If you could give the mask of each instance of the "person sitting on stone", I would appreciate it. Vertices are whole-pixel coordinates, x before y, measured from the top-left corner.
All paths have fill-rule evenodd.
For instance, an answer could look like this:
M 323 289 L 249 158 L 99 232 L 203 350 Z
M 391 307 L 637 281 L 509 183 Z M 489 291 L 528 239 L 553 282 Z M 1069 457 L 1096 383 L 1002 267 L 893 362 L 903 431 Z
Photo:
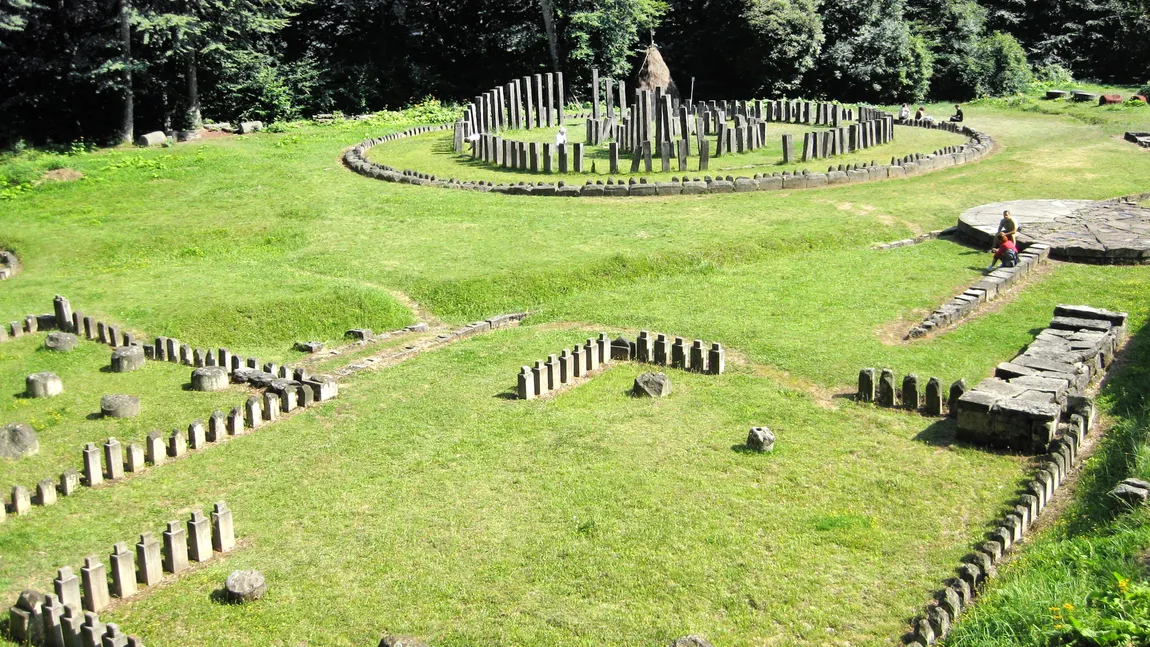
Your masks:
M 555 143 L 557 147 L 561 145 L 565 145 L 567 142 L 567 131 L 565 126 L 561 126 L 555 138 Z
M 907 103 L 903 103 L 900 110 L 898 119 L 901 121 L 907 121 L 910 116 L 910 111 Z
M 925 119 L 925 107 L 921 106 L 916 110 L 914 118 L 917 121 Z
M 1011 243 L 1017 244 L 1017 235 L 1018 227 L 1009 210 L 1004 210 L 1003 217 L 1000 221 L 996 234 L 1003 234 L 1009 239 Z
M 987 269 L 992 271 L 998 262 L 1002 262 L 1002 267 L 1007 268 L 1015 267 L 1019 261 L 1016 244 L 1003 233 L 996 234 L 996 247 L 991 265 Z
M 955 106 L 955 114 L 950 118 L 950 122 L 960 123 L 963 122 L 964 118 L 963 112 L 960 106 L 957 103 Z

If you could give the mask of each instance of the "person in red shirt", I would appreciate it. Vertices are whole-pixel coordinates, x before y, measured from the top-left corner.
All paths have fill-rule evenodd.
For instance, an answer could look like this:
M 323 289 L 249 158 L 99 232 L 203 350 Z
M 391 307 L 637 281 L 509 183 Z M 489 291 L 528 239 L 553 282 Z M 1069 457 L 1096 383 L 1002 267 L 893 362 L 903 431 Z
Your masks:
M 993 269 L 997 263 L 1001 262 L 1003 267 L 1015 267 L 1018 263 L 1018 250 L 1016 244 L 1003 233 L 996 234 L 996 248 L 994 252 L 993 260 L 988 269 Z

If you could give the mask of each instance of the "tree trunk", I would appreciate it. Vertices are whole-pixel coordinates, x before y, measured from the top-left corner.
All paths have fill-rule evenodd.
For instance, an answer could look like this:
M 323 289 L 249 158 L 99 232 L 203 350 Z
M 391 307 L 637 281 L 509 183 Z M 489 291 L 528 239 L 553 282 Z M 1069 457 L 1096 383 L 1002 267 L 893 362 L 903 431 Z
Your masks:
M 121 131 L 123 141 L 130 144 L 134 141 L 134 94 L 132 84 L 132 74 L 130 65 L 131 59 L 131 35 L 129 17 L 129 0 L 119 0 L 118 6 L 119 12 L 122 61 L 125 66 L 123 76 L 123 107 Z
M 200 102 L 198 93 L 197 64 L 196 54 L 194 50 L 189 55 L 187 62 L 186 76 L 187 90 L 187 106 L 186 127 L 190 130 L 199 130 L 203 125 Z
M 539 4 L 541 9 L 545 30 L 547 35 L 552 62 L 553 72 L 558 73 L 560 68 L 557 40 L 554 25 L 553 8 L 550 0 L 539 0 Z

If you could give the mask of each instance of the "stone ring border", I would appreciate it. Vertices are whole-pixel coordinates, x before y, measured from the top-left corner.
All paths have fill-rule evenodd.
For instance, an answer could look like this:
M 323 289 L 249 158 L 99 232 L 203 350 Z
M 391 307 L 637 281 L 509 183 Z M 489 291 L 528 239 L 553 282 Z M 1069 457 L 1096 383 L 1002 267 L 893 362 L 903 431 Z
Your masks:
M 662 195 L 735 193 L 740 192 L 801 189 L 916 176 L 927 172 L 977 161 L 995 150 L 994 140 L 987 134 L 969 127 L 949 122 L 932 122 L 896 119 L 895 124 L 950 132 L 967 136 L 967 143 L 937 150 L 929 154 L 914 154 L 892 159 L 890 164 L 853 165 L 849 168 L 821 173 L 784 174 L 726 177 L 709 180 L 690 180 L 649 183 L 645 177 L 605 184 L 588 182 L 583 185 L 566 185 L 563 181 L 509 184 L 484 181 L 443 180 L 431 175 L 408 169 L 402 170 L 368 160 L 366 154 L 374 146 L 409 137 L 452 129 L 453 123 L 420 126 L 376 138 L 367 138 L 343 153 L 343 162 L 349 169 L 364 176 L 396 183 L 452 189 L 520 195 L 578 197 L 640 197 Z

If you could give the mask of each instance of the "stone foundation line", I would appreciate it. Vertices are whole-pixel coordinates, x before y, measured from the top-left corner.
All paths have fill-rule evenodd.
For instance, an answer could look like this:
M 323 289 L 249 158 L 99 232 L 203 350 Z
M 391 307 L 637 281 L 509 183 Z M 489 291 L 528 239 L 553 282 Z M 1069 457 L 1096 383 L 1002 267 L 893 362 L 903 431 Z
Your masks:
M 0 250 L 0 280 L 5 280 L 11 278 L 20 271 L 21 267 L 18 259 L 14 253 L 9 251 Z
M 266 363 L 260 370 L 258 358 L 243 358 L 224 349 L 193 349 L 173 338 L 157 337 L 155 344 L 143 347 L 143 356 L 197 366 L 190 377 L 194 390 L 214 391 L 226 388 L 229 383 L 245 383 L 264 392 L 252 395 L 228 413 L 215 410 L 206 423 L 198 418 L 188 425 L 187 430 L 175 429 L 167 436 L 158 431 L 150 432 L 142 445 L 132 442 L 125 447 L 114 437 L 100 445 L 88 442 L 82 450 L 82 474 L 71 467 L 56 478 L 40 480 L 35 487 L 13 486 L 9 500 L 0 506 L 0 523 L 5 522 L 8 513 L 19 516 L 29 513 L 34 505 L 46 507 L 56 504 L 59 496 L 71 496 L 82 486 L 93 487 L 124 480 L 127 476 L 181 457 L 190 451 L 202 449 L 275 421 L 284 414 L 338 397 L 338 384 L 333 376 L 310 373 L 305 369 Z M 101 343 L 128 342 L 112 351 L 112 366 L 115 371 L 135 370 L 143 365 L 139 343 L 112 325 L 90 326 L 90 318 L 73 312 L 67 299 L 58 295 L 54 300 L 56 312 L 52 315 L 32 316 L 25 320 L 37 326 L 33 331 L 54 328 L 68 330 L 99 331 Z
M 874 243 L 871 248 L 880 251 L 916 245 L 929 240 L 937 239 L 941 237 L 954 235 L 957 231 L 957 227 L 951 227 L 941 230 L 935 230 L 921 234 L 913 238 L 894 241 L 887 243 Z
M 1010 290 L 1014 284 L 1033 270 L 1047 262 L 1049 258 L 1050 246 L 1040 243 L 1034 243 L 1024 248 L 1019 254 L 1019 264 L 1011 268 L 998 268 L 980 279 L 962 293 L 954 297 L 934 311 L 908 332 L 904 339 L 912 339 L 921 337 L 933 331 L 958 322 L 971 314 L 979 304 L 993 301 L 1000 295 Z
M 694 372 L 718 375 L 725 371 L 725 351 L 717 341 L 707 349 L 702 340 L 695 340 L 689 347 L 682 337 L 675 337 L 673 343 L 666 335 L 659 333 L 654 338 L 645 330 L 640 332 L 636 341 L 629 341 L 621 337 L 609 342 L 605 333 L 600 333 L 597 339 L 588 338 L 583 345 L 576 345 L 569 351 L 565 348 L 559 356 L 551 355 L 544 361 L 536 361 L 533 367 L 523 366 L 517 377 L 516 393 L 519 399 L 530 400 L 544 395 L 595 371 L 612 361 L 634 361 L 678 368 Z
M 914 620 L 908 647 L 925 647 L 942 639 L 996 571 L 996 566 L 1031 528 L 1069 474 L 1080 463 L 1082 446 L 1095 421 L 1095 407 L 1085 388 L 1100 379 L 1124 339 L 1126 314 L 1083 306 L 1058 305 L 1051 326 L 1042 332 L 1024 353 L 996 368 L 996 377 L 986 379 L 959 397 L 951 410 L 958 419 L 958 438 L 969 442 L 1030 453 L 1043 453 L 1023 492 L 988 537 L 963 559 L 955 575 L 925 608 L 925 613 Z
M 507 185 L 484 181 L 445 180 L 412 170 L 402 170 L 372 162 L 366 158 L 366 152 L 376 145 L 403 138 L 451 128 L 452 124 L 418 127 L 376 138 L 364 140 L 347 151 L 343 158 L 345 165 L 358 174 L 386 181 L 444 188 L 523 195 L 579 197 L 616 197 L 743 192 L 800 189 L 916 176 L 922 173 L 976 161 L 993 151 L 993 141 L 990 136 L 968 127 L 948 122 L 896 121 L 896 125 L 913 126 L 947 131 L 968 136 L 966 144 L 942 148 L 930 154 L 917 154 L 892 159 L 890 164 L 844 165 L 826 173 L 811 173 L 807 170 L 746 177 L 675 179 L 670 182 L 648 183 L 647 178 L 630 178 L 627 183 L 608 178 L 605 185 L 601 179 L 593 183 L 590 179 L 582 186 L 567 186 L 565 182 Z
M 127 541 L 115 544 L 109 557 L 110 571 L 95 554 L 86 557 L 78 578 L 72 566 L 59 567 L 54 583 L 54 593 L 45 594 L 34 590 L 24 590 L 9 611 L 8 634 L 15 642 L 64 647 L 81 646 L 144 647 L 136 636 L 125 636 L 115 623 L 100 623 L 98 613 L 109 606 L 112 596 L 124 600 L 163 580 L 165 572 L 177 577 L 189 568 L 191 562 L 201 563 L 232 551 L 236 545 L 232 513 L 224 501 L 215 503 L 209 519 L 199 510 L 192 512 L 186 525 L 176 520 L 170 521 L 158 541 L 152 532 L 142 533 L 133 553 Z
M 439 334 L 433 339 L 421 345 L 406 348 L 387 355 L 364 358 L 353 362 L 342 368 L 333 371 L 335 376 L 342 378 L 387 362 L 406 358 L 433 348 L 464 339 L 468 337 L 517 324 L 532 313 L 526 312 L 501 314 L 484 320 L 471 323 L 451 331 Z

